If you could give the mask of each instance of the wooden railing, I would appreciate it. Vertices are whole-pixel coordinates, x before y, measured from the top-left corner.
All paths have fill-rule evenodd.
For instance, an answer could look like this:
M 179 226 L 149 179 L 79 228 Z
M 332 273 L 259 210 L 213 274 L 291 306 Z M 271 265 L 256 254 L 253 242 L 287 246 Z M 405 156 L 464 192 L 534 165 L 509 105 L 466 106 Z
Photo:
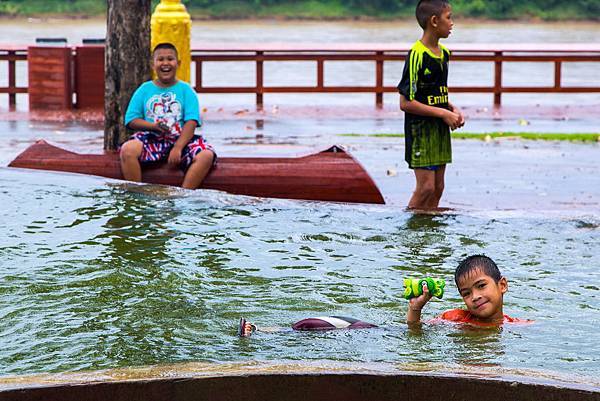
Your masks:
M 8 97 L 9 109 L 14 110 L 16 106 L 16 95 L 20 93 L 27 93 L 27 87 L 18 87 L 16 84 L 17 61 L 24 65 L 27 59 L 27 52 L 25 47 L 0 46 L 0 62 L 7 62 L 7 86 L 3 87 L 0 87 L 0 93 L 7 93 Z
M 263 105 L 265 93 L 374 93 L 376 106 L 382 107 L 384 93 L 397 92 L 396 86 L 384 86 L 384 62 L 389 61 L 404 61 L 410 45 L 359 44 L 299 45 L 217 45 L 195 47 L 192 52 L 192 59 L 195 63 L 195 90 L 201 93 L 256 93 L 256 103 L 259 108 Z M 563 86 L 562 81 L 562 65 L 567 62 L 591 62 L 600 63 L 600 44 L 565 44 L 543 45 L 536 44 L 524 45 L 514 44 L 506 45 L 464 44 L 452 46 L 452 61 L 483 62 L 493 63 L 494 67 L 493 83 L 485 86 L 453 86 L 450 81 L 450 91 L 457 93 L 493 93 L 495 105 L 500 105 L 502 93 L 600 93 L 600 86 Z M 309 61 L 315 62 L 316 86 L 264 86 L 264 62 Z M 236 61 L 254 62 L 256 75 L 254 86 L 206 86 L 203 80 L 203 62 L 234 62 Z M 326 85 L 324 75 L 324 64 L 330 61 L 362 61 L 375 63 L 375 86 L 362 86 L 350 85 L 342 86 Z M 553 86 L 502 86 L 503 62 L 521 62 L 554 63 Z
M 247 93 L 256 95 L 256 105 L 262 109 L 265 93 L 374 93 L 377 107 L 382 107 L 384 93 L 397 92 L 396 86 L 384 86 L 385 63 L 389 61 L 403 61 L 411 45 L 387 44 L 214 44 L 207 46 L 192 46 L 192 71 L 196 91 L 200 93 Z M 600 85 L 573 86 L 563 84 L 563 67 L 564 63 L 581 62 L 600 63 L 600 44 L 554 44 L 550 45 L 530 44 L 487 45 L 483 44 L 452 44 L 452 61 L 486 63 L 493 65 L 493 83 L 481 86 L 453 86 L 450 81 L 450 90 L 455 93 L 492 93 L 494 105 L 500 105 L 503 93 L 600 93 Z M 286 62 L 307 61 L 315 63 L 316 85 L 308 86 L 293 85 L 271 86 L 265 85 L 265 74 L 264 63 L 269 62 Z M 503 86 L 503 65 L 508 62 L 554 63 L 553 84 L 549 86 Z M 334 61 L 354 61 L 371 62 L 375 64 L 374 85 L 328 85 L 325 78 L 325 64 Z M 254 63 L 255 73 L 255 83 L 249 86 L 213 86 L 205 82 L 204 64 L 216 63 L 242 62 Z M 15 108 L 16 94 L 28 92 L 28 87 L 16 87 L 16 63 L 26 66 L 27 48 L 0 45 L 0 62 L 8 62 L 8 86 L 0 88 L 0 93 L 7 93 L 10 108 Z M 99 87 L 97 93 L 103 94 L 104 82 L 95 82 Z M 401 73 L 395 70 L 394 75 L 399 78 Z M 104 63 L 101 58 L 94 63 Z M 599 65 L 592 70 L 599 70 Z M 77 76 L 72 80 L 77 83 Z

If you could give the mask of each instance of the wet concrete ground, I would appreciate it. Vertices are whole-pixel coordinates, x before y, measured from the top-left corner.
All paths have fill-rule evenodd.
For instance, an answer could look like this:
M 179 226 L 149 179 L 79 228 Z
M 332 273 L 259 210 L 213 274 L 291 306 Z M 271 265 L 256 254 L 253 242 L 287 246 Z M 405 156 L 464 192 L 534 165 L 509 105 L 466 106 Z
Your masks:
M 596 213 L 600 211 L 600 143 L 578 143 L 547 141 L 532 141 L 507 138 L 487 142 L 479 140 L 453 140 L 453 163 L 448 167 L 446 189 L 440 205 L 461 210 L 510 210 L 516 213 L 538 211 L 570 211 Z M 205 110 L 203 133 L 221 156 L 302 155 L 324 149 L 333 144 L 345 146 L 373 177 L 389 205 L 400 208 L 407 204 L 414 186 L 413 174 L 404 163 L 404 139 L 395 137 L 344 136 L 350 134 L 403 133 L 403 115 L 392 108 L 377 110 L 373 108 L 272 107 L 259 112 L 242 108 Z M 103 145 L 101 114 L 92 112 L 59 115 L 54 114 L 0 113 L 0 166 L 5 166 L 32 142 L 42 138 L 69 149 L 86 153 L 100 153 Z M 598 106 L 582 107 L 531 108 L 505 107 L 501 109 L 466 108 L 467 122 L 464 132 L 600 132 Z

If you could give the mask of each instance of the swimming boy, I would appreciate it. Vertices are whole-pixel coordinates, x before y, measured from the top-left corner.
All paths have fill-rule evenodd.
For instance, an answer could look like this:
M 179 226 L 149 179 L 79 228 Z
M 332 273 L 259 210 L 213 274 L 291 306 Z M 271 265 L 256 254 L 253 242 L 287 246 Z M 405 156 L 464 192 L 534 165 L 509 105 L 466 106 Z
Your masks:
M 455 282 L 467 309 L 455 309 L 444 312 L 439 318 L 432 320 L 433 323 L 442 321 L 466 324 L 479 327 L 496 326 L 506 323 L 528 323 L 532 321 L 513 318 L 503 313 L 503 297 L 509 288 L 506 278 L 502 276 L 495 262 L 490 258 L 484 255 L 472 255 L 463 260 L 455 270 Z M 292 327 L 293 330 L 324 330 L 362 328 L 372 328 L 377 326 L 373 324 L 350 318 L 333 316 L 305 319 L 295 323 Z M 424 306 L 432 297 L 426 284 L 423 284 L 423 295 L 410 299 L 406 322 L 410 325 L 420 324 L 421 320 L 421 312 Z M 256 326 L 242 318 L 239 323 L 238 334 L 243 337 L 249 337 L 253 332 L 258 330 Z M 275 330 L 261 328 L 260 331 L 270 332 Z
M 495 262 L 489 257 L 482 255 L 474 255 L 466 258 L 456 268 L 454 276 L 458 290 L 466 306 L 466 309 L 455 309 L 445 312 L 436 320 L 440 320 L 479 326 L 496 326 L 504 323 L 527 322 L 509 317 L 503 313 L 503 297 L 509 288 L 506 278 L 502 276 Z M 426 303 L 431 299 L 427 286 L 423 284 L 423 294 L 410 300 L 407 316 L 407 323 L 412 324 L 419 323 L 421 319 L 421 312 Z
M 123 144 L 120 151 L 121 168 L 125 180 L 141 182 L 142 177 L 141 164 L 167 160 L 170 165 L 179 167 L 185 171 L 182 187 L 190 189 L 198 188 L 209 171 L 216 157 L 211 146 L 206 143 L 200 135 L 195 135 L 194 130 L 201 122 L 197 96 L 191 86 L 177 79 L 176 74 L 179 63 L 176 47 L 169 43 L 160 43 L 154 49 L 152 55 L 153 69 L 157 77 L 155 80 L 145 82 L 135 92 L 129 104 L 125 117 L 125 125 L 136 132 Z
M 423 31 L 422 37 L 412 46 L 405 61 L 403 75 L 398 87 L 400 95 L 400 109 L 405 112 L 405 158 L 410 168 L 414 170 L 416 181 L 416 187 L 407 207 L 413 209 L 428 210 L 437 208 L 444 189 L 444 178 L 446 165 L 452 161 L 450 131 L 463 126 L 464 117 L 460 110 L 449 102 L 447 80 L 450 51 L 438 42 L 442 38 L 446 38 L 450 35 L 453 25 L 451 7 L 447 0 L 420 0 L 416 8 L 416 18 Z

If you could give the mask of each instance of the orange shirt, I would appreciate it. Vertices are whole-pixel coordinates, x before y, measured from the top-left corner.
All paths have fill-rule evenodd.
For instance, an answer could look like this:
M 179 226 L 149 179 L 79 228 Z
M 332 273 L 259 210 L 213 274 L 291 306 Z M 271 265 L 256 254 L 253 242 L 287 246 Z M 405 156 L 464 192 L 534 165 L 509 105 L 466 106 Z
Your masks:
M 495 326 L 498 324 L 492 323 L 485 323 L 477 321 L 474 317 L 469 311 L 461 309 L 454 309 L 445 312 L 440 316 L 431 322 L 441 321 L 440 320 L 449 322 L 469 324 L 479 326 Z M 503 315 L 503 322 L 500 324 L 511 323 L 532 323 L 532 320 L 523 320 L 511 317 L 507 315 Z

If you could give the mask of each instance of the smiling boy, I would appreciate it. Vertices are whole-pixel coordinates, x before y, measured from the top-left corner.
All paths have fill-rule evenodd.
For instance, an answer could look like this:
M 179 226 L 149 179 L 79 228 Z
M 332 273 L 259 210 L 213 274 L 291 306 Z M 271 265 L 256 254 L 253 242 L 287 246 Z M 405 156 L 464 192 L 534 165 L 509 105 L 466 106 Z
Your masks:
M 437 320 L 468 324 L 478 326 L 495 326 L 506 323 L 529 322 L 507 316 L 503 312 L 503 298 L 508 289 L 508 282 L 501 274 L 495 262 L 490 258 L 484 255 L 472 255 L 463 260 L 455 270 L 454 278 L 459 292 L 467 309 L 454 309 L 443 313 Z M 410 300 L 407 316 L 407 323 L 413 324 L 421 322 L 421 312 L 426 303 L 431 299 L 427 286 L 423 284 L 423 294 Z
M 508 289 L 508 283 L 506 278 L 502 276 L 498 267 L 492 259 L 484 255 L 472 255 L 463 260 L 454 271 L 455 282 L 467 309 L 455 309 L 447 311 L 437 318 L 429 321 L 433 323 L 442 322 L 450 322 L 482 327 L 498 326 L 507 323 L 531 323 L 532 321 L 513 318 L 503 313 L 503 298 Z M 362 328 L 373 328 L 378 326 L 373 324 L 350 318 L 337 316 L 303 319 L 292 326 L 292 330 L 312 330 L 317 331 L 324 330 Z M 423 283 L 423 294 L 410 299 L 406 322 L 411 326 L 421 324 L 421 312 L 426 303 L 432 298 L 426 283 Z M 270 328 L 260 328 L 241 317 L 238 327 L 238 336 L 243 337 L 249 337 L 256 331 L 270 332 L 281 330 Z
M 123 144 L 120 150 L 121 169 L 125 180 L 141 182 L 142 178 L 141 164 L 164 161 L 185 171 L 182 187 L 192 189 L 199 187 L 216 159 L 211 146 L 206 143 L 200 135 L 195 135 L 195 129 L 201 122 L 197 95 L 190 85 L 177 79 L 176 75 L 179 62 L 176 48 L 171 43 L 161 43 L 154 48 L 152 56 L 153 69 L 157 78 L 141 85 L 135 92 L 129 104 L 125 118 L 125 125 L 130 129 L 135 131 L 128 141 Z

